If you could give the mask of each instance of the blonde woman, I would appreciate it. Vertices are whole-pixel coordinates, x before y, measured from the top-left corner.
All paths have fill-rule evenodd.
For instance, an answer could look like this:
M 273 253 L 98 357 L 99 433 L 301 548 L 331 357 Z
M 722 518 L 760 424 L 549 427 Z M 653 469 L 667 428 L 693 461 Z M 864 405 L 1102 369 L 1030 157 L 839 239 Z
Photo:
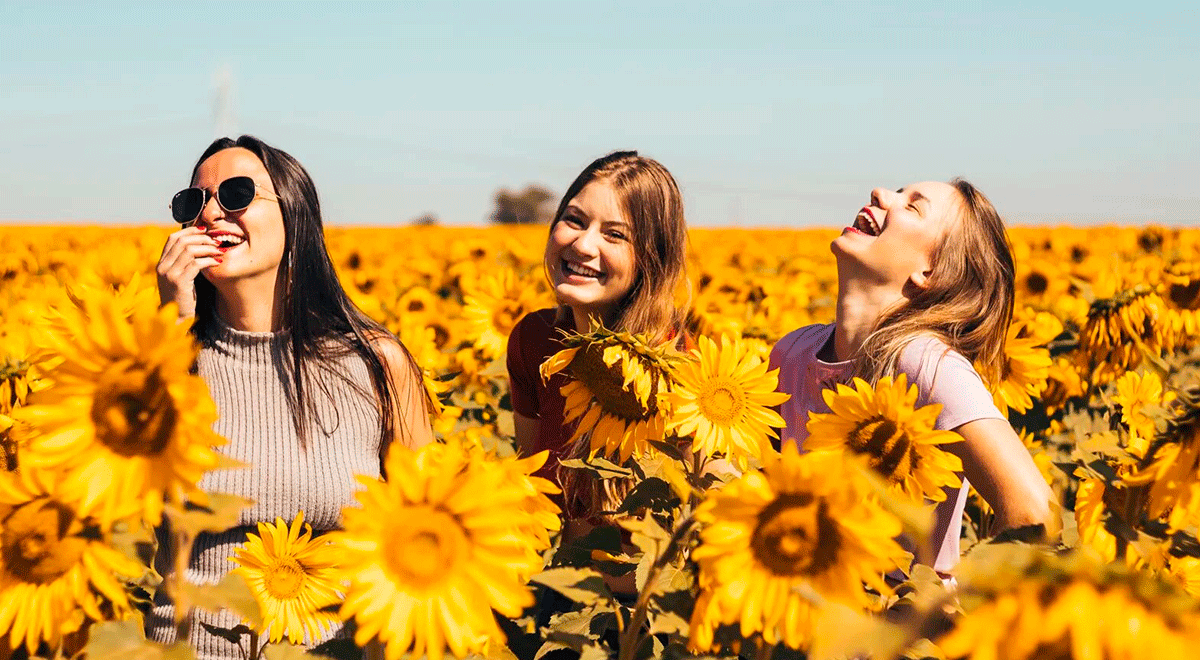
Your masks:
M 525 456 L 548 449 L 551 457 L 538 474 L 564 486 L 565 513 L 568 518 L 589 518 L 598 512 L 597 484 L 570 471 L 559 471 L 559 461 L 580 451 L 569 444 L 573 429 L 563 426 L 564 399 L 560 393 L 566 377 L 558 374 L 543 383 L 538 370 L 544 360 L 563 348 L 559 339 L 565 331 L 587 332 L 592 319 L 600 321 L 608 328 L 642 334 L 653 343 L 683 338 L 683 315 L 675 306 L 675 291 L 686 284 L 686 230 L 681 196 L 672 175 L 660 164 L 631 150 L 602 156 L 586 167 L 565 192 L 552 221 L 543 263 L 560 306 L 531 313 L 516 325 L 509 339 L 507 360 L 518 450 Z
M 918 405 L 942 404 L 935 428 L 956 431 L 964 441 L 941 445 L 961 458 L 963 484 L 937 505 L 932 547 L 926 549 L 935 569 L 946 576 L 958 560 L 962 514 L 970 482 L 996 511 L 993 532 L 1025 525 L 1051 524 L 1050 491 L 1020 439 L 992 401 L 992 397 L 973 365 L 979 365 L 988 379 L 998 377 L 1004 355 L 1004 338 L 1013 313 L 1014 283 L 1013 258 L 1002 220 L 985 196 L 967 181 L 921 182 L 895 190 L 876 189 L 848 227 L 830 245 L 838 267 L 838 293 L 835 323 L 805 326 L 787 335 L 772 349 L 771 366 L 780 368 L 780 389 L 793 396 L 780 410 L 787 424 L 782 438 L 803 445 L 809 413 L 829 413 L 820 392 L 835 382 L 849 382 L 855 375 L 873 384 L 885 376 L 903 374 L 919 388 Z

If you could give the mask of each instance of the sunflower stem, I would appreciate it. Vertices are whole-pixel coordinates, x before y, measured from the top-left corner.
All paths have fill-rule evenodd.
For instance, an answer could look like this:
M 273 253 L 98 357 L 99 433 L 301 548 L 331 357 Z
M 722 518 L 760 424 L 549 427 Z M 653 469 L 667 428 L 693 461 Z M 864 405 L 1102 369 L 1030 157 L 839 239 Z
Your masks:
M 619 637 L 619 653 L 618 660 L 633 660 L 635 652 L 642 640 L 641 629 L 647 617 L 650 598 L 654 595 L 654 586 L 660 572 L 674 557 L 683 544 L 683 540 L 694 525 L 694 518 L 689 516 L 679 523 L 663 551 L 652 566 L 647 575 L 646 582 L 639 594 L 628 628 Z
M 185 531 L 173 531 L 171 549 L 174 554 L 174 570 L 170 580 L 168 590 L 175 607 L 174 612 L 176 631 L 176 640 L 189 640 L 191 621 L 190 617 L 191 603 L 184 589 L 185 580 L 194 538 Z

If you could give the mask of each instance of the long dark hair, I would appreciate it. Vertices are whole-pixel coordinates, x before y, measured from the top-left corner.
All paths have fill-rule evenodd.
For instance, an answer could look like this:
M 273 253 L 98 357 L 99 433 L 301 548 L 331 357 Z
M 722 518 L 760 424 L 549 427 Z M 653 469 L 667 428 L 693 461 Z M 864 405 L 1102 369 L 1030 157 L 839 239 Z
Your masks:
M 368 369 L 381 418 L 381 451 L 395 438 L 398 424 L 395 402 L 397 396 L 381 354 L 374 344 L 383 341 L 398 341 L 384 327 L 361 312 L 345 294 L 326 248 L 317 189 L 308 173 L 294 157 L 247 134 L 236 139 L 218 138 L 203 152 L 193 169 L 190 185 L 194 185 L 200 165 L 218 151 L 241 147 L 255 154 L 265 166 L 279 200 L 286 238 L 278 280 L 283 284 L 282 331 L 286 332 L 290 356 L 280 356 L 288 372 L 288 396 L 295 429 L 303 446 L 307 442 L 307 419 L 320 419 L 312 390 L 314 384 L 326 398 L 331 397 L 329 378 L 314 378 L 313 368 L 346 379 L 342 371 L 329 368 L 329 358 L 352 353 L 362 358 Z M 215 338 L 217 289 L 204 276 L 198 276 L 195 282 L 197 299 L 196 318 L 190 330 L 202 345 L 211 345 Z M 421 383 L 421 373 L 414 359 L 400 343 L 416 383 Z

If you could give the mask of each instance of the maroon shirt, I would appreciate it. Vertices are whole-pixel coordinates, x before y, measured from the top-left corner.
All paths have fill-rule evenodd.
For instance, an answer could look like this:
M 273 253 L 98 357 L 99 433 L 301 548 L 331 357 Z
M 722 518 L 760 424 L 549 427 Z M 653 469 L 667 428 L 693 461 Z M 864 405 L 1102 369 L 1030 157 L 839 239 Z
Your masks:
M 528 314 L 515 325 L 508 340 L 507 365 L 510 382 L 510 400 L 514 412 L 539 421 L 534 453 L 546 450 L 550 451 L 546 464 L 534 474 L 561 486 L 558 476 L 559 463 L 566 457 L 575 425 L 563 426 L 565 400 L 559 391 L 569 380 L 563 372 L 556 373 L 547 381 L 543 382 L 539 368 L 546 359 L 565 348 L 561 343 L 562 331 L 574 331 L 574 319 L 568 314 L 565 319 L 556 324 L 557 309 L 549 308 Z

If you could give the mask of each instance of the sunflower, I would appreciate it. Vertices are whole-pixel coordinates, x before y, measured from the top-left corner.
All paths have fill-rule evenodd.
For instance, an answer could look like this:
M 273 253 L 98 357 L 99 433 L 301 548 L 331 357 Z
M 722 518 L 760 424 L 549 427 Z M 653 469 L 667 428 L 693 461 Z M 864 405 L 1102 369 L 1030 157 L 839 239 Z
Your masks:
M 267 636 L 270 642 L 277 642 L 286 637 L 291 644 L 318 641 L 338 619 L 335 614 L 322 610 L 340 602 L 337 577 L 337 550 L 325 537 L 312 538 L 312 528 L 303 522 L 304 514 L 300 510 L 290 525 L 278 517 L 274 524 L 258 522 L 258 534 L 247 534 L 247 541 L 237 549 L 231 560 L 240 566 L 232 571 L 242 576 L 250 587 L 262 613 L 263 627 L 259 632 Z
M 1084 392 L 1084 384 L 1080 372 L 1080 366 L 1065 357 L 1057 357 L 1054 362 L 1048 369 L 1048 376 L 1047 385 L 1041 396 L 1041 403 L 1045 406 L 1047 415 L 1051 416 L 1063 408 L 1070 399 L 1083 396 Z
M 1120 658 L 1132 660 L 1191 657 L 1200 641 L 1200 605 L 1173 582 L 1118 564 L 1106 564 L 1083 552 L 1055 556 L 1027 546 L 1001 545 L 985 548 L 959 569 L 959 597 L 965 613 L 946 636 L 936 642 L 946 658 L 1021 660 L 1047 658 Z
M 1173 397 L 1169 392 L 1164 396 L 1161 377 L 1151 371 L 1141 374 L 1130 371 L 1118 378 L 1114 384 L 1116 392 L 1112 397 L 1114 403 L 1120 406 L 1121 417 L 1130 430 L 1129 451 L 1138 456 L 1142 456 L 1155 432 L 1155 421 L 1144 413 L 1147 406 L 1157 406 L 1170 401 Z
M 788 400 L 788 394 L 776 392 L 778 370 L 768 371 L 766 363 L 750 353 L 743 342 L 722 335 L 719 346 L 707 337 L 700 337 L 698 348 L 692 351 L 693 359 L 682 364 L 675 372 L 677 383 L 671 393 L 674 406 L 674 415 L 667 429 L 679 435 L 693 435 L 692 451 L 711 457 L 717 453 L 723 454 L 742 469 L 746 469 L 748 456 L 759 460 L 771 446 L 769 439 L 778 437 L 771 427 L 781 428 L 785 423 L 778 413 L 769 408 Z
M 136 512 L 152 525 L 160 523 L 164 500 L 178 501 L 186 496 L 201 502 L 207 500 L 196 484 L 204 472 L 220 466 L 221 460 L 214 447 L 226 442 L 210 430 L 217 414 L 204 381 L 189 372 L 197 351 L 185 325 L 179 324 L 174 305 L 157 309 L 152 300 L 142 299 L 128 311 L 128 301 L 94 290 L 82 291 L 77 308 L 64 313 L 47 338 L 61 362 L 47 374 L 55 384 L 13 415 L 34 428 L 22 457 L 23 464 L 35 468 L 66 470 L 78 493 L 81 514 L 96 514 L 103 525 Z
M 995 406 L 1004 414 L 1009 408 L 1024 413 L 1034 406 L 1031 398 L 1039 396 L 1046 387 L 1052 361 L 1048 350 L 1042 346 L 1059 333 L 1054 331 L 1054 325 L 1047 328 L 1045 319 L 1049 319 L 1061 331 L 1062 326 L 1052 315 L 1042 313 L 1037 321 L 1026 322 L 1018 321 L 1010 324 L 1005 343 L 1005 354 L 998 377 L 1000 381 L 992 386 Z
M 507 340 L 517 322 L 528 313 L 545 306 L 548 301 L 536 294 L 536 289 L 519 279 L 511 269 L 504 269 L 495 274 L 484 278 L 465 294 L 463 314 L 476 338 L 475 344 L 486 357 L 493 358 L 504 355 Z
M 781 454 L 767 455 L 762 471 L 751 472 L 709 493 L 694 515 L 704 527 L 692 556 L 699 566 L 700 595 L 691 620 L 690 648 L 699 651 L 713 650 L 712 630 L 719 624 L 739 623 L 742 636 L 761 633 L 765 642 L 799 648 L 809 644 L 821 598 L 859 608 L 869 608 L 874 601 L 864 588 L 864 582 L 881 593 L 891 593 L 882 576 L 906 562 L 908 556 L 893 538 L 901 533 L 901 522 L 883 510 L 870 495 L 862 475 L 846 464 L 846 456 L 832 452 L 817 452 L 801 455 L 794 444 L 788 443 Z
M 1143 558 L 1134 544 L 1121 542 L 1107 528 L 1105 521 L 1108 516 L 1120 515 L 1128 509 L 1137 507 L 1130 499 L 1138 496 L 1136 491 L 1121 484 L 1108 484 L 1102 479 L 1080 474 L 1081 478 L 1076 495 L 1075 516 L 1081 546 L 1090 548 L 1100 557 L 1108 562 L 1115 561 L 1118 557 L 1120 547 L 1124 547 L 1124 561 L 1131 566 L 1141 565 Z
M 807 428 L 810 434 L 804 445 L 808 449 L 844 449 L 866 456 L 872 468 L 885 478 L 893 491 L 918 500 L 942 501 L 947 497 L 943 488 L 961 486 L 961 480 L 956 473 L 962 470 L 961 459 L 938 446 L 962 440 L 957 433 L 933 429 L 942 405 L 935 404 L 914 408 L 918 394 L 916 385 L 908 386 L 906 374 L 901 373 L 894 379 L 889 376 L 883 377 L 874 389 L 862 379 L 854 378 L 854 388 L 838 383 L 836 390 L 824 390 L 823 397 L 831 412 L 827 414 L 811 413 Z
M 572 379 L 560 389 L 565 399 L 564 424 L 577 423 L 571 442 L 590 434 L 590 454 L 601 452 L 606 456 L 617 455 L 622 463 L 632 455 L 649 451 L 648 440 L 662 440 L 666 431 L 671 370 L 677 360 L 668 346 L 652 347 L 636 335 L 612 332 L 594 325 L 589 333 L 567 335 L 562 341 L 566 348 L 547 359 L 541 366 L 541 374 L 544 379 L 562 371 Z
M 1173 331 L 1179 336 L 1181 342 L 1192 346 L 1195 335 L 1200 334 L 1200 263 L 1192 262 L 1179 262 L 1168 267 L 1164 273 L 1164 294 L 1171 307 L 1170 311 Z
M 105 532 L 93 520 L 79 517 L 78 512 L 58 496 L 60 482 L 49 472 L 23 470 L 19 472 L 0 473 L 0 630 L 13 651 L 23 645 L 31 656 L 44 641 L 53 651 L 62 641 L 63 637 L 80 629 L 86 622 L 126 618 L 133 610 L 122 578 L 135 579 L 145 570 L 139 563 L 105 544 Z
M 1087 320 L 1080 334 L 1080 355 L 1092 372 L 1092 381 L 1098 384 L 1107 383 L 1141 364 L 1144 352 L 1156 356 L 1164 350 L 1172 350 L 1174 346 L 1174 334 L 1171 329 L 1166 306 L 1161 297 L 1147 285 L 1138 285 L 1108 298 L 1097 299 L 1090 307 Z
M 1147 510 L 1150 516 L 1155 518 L 1166 516 L 1172 529 L 1181 529 L 1200 514 L 1200 388 L 1194 387 L 1179 394 L 1177 404 L 1163 431 L 1155 436 L 1135 470 L 1123 478 L 1124 483 L 1132 485 L 1149 485 Z
M 333 534 L 342 551 L 343 575 L 349 584 L 340 616 L 357 621 L 356 643 L 363 645 L 376 636 L 386 646 L 386 660 L 396 660 L 405 653 L 440 660 L 448 648 L 458 658 L 484 649 L 488 642 L 503 643 L 504 638 L 492 610 L 512 619 L 535 601 L 525 581 L 543 565 L 539 552 L 548 545 L 545 528 L 540 537 L 529 533 L 545 520 L 541 514 L 554 509 L 530 478 L 515 478 L 536 467 L 537 461 L 503 463 L 457 444 L 431 444 L 416 452 L 394 445 L 386 458 L 386 473 L 403 477 L 388 482 L 360 477 L 366 488 L 355 494 L 360 506 L 342 509 L 344 531 Z

